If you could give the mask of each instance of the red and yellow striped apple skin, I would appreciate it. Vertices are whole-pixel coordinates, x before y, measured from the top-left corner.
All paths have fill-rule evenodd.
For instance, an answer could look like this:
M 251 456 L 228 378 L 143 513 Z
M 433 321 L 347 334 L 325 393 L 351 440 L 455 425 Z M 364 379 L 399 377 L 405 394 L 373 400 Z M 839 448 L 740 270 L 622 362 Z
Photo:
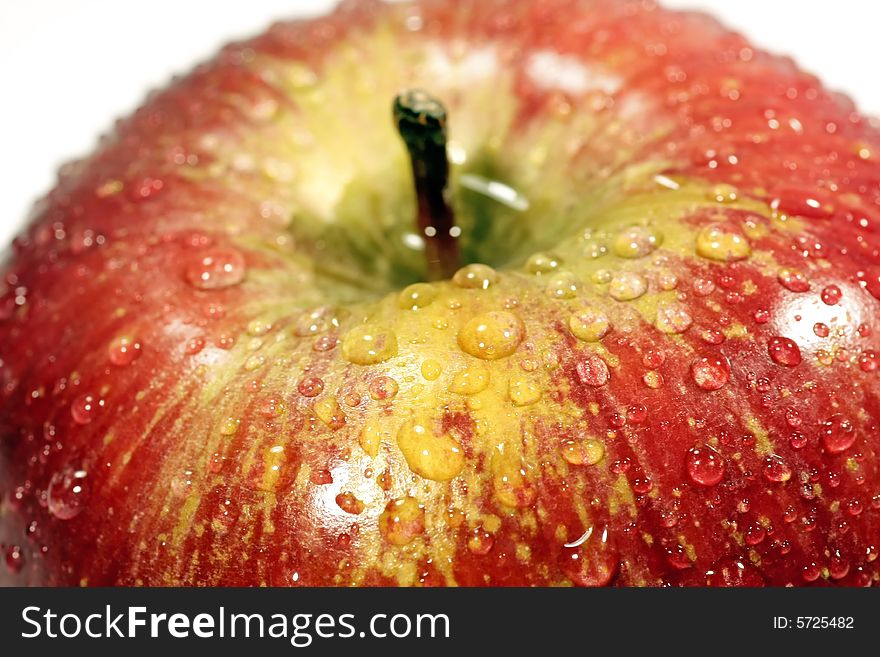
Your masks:
M 0 583 L 90 585 L 721 585 L 872 585 L 880 578 L 880 410 L 878 372 L 880 137 L 877 125 L 788 60 L 765 54 L 703 15 L 666 12 L 649 2 L 559 0 L 348 3 L 326 18 L 277 24 L 261 37 L 235 45 L 152 97 L 85 158 L 62 169 L 57 187 L 41 201 L 4 264 L 0 316 Z M 410 86 L 428 87 L 449 104 L 451 141 L 469 157 L 453 162 L 455 184 L 481 152 L 499 179 L 533 200 L 518 226 L 489 229 L 523 236 L 499 246 L 471 244 L 497 270 L 430 285 L 416 302 L 380 261 L 409 257 L 382 232 L 408 220 L 407 168 L 389 127 L 391 93 Z

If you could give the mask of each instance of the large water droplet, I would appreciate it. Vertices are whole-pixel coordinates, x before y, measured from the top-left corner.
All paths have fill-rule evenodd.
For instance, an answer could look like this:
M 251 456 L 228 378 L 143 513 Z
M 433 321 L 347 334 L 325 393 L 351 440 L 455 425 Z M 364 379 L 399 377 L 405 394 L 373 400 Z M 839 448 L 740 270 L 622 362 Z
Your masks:
M 350 362 L 359 365 L 371 365 L 383 362 L 397 355 L 398 349 L 397 337 L 393 330 L 385 326 L 364 324 L 356 327 L 347 333 L 342 342 L 342 353 L 344 358 Z
M 852 423 L 843 416 L 839 414 L 835 414 L 825 421 L 822 425 L 820 433 L 823 444 L 826 450 L 830 453 L 835 454 L 843 452 L 849 449 L 854 443 L 857 436 Z
M 398 300 L 398 304 L 401 309 L 406 309 L 417 310 L 425 307 L 431 304 L 435 299 L 437 295 L 437 290 L 433 285 L 426 283 L 415 283 L 404 288 L 399 295 Z
M 129 336 L 121 336 L 112 341 L 108 347 L 108 357 L 111 363 L 118 367 L 124 367 L 129 365 L 141 355 L 141 345 L 140 341 Z
M 577 360 L 575 367 L 577 376 L 581 383 L 594 387 L 604 386 L 610 380 L 610 373 L 607 364 L 598 355 L 590 353 L 584 355 Z
M 622 229 L 615 238 L 612 245 L 613 252 L 620 257 L 631 259 L 645 257 L 657 249 L 662 243 L 663 237 L 660 232 L 648 226 L 635 225 Z
M 715 486 L 723 479 L 725 469 L 723 460 L 720 454 L 709 446 L 705 446 L 691 448 L 688 452 L 686 458 L 686 471 L 691 480 L 695 483 L 704 486 Z
M 397 433 L 397 443 L 409 467 L 415 474 L 434 481 L 446 481 L 458 475 L 464 466 L 464 453 L 460 444 L 453 438 L 446 434 L 435 435 L 431 430 L 432 422 L 425 418 L 414 418 L 404 422 Z
M 185 269 L 185 278 L 190 285 L 201 290 L 216 290 L 235 286 L 243 281 L 246 273 L 246 265 L 243 255 L 237 250 L 230 248 L 217 248 L 197 255 L 194 259 Z
M 794 341 L 788 338 L 778 336 L 771 338 L 768 342 L 768 351 L 771 358 L 777 364 L 790 367 L 800 364 L 802 359 L 799 347 Z
M 691 374 L 697 386 L 704 390 L 711 391 L 717 390 L 723 387 L 728 381 L 730 374 L 730 364 L 727 358 L 722 355 L 715 356 L 706 356 L 696 359 L 691 365 Z
M 610 296 L 616 300 L 621 301 L 628 301 L 636 299 L 642 296 L 647 290 L 647 280 L 641 275 L 634 272 L 620 272 L 611 279 L 608 290 Z
M 48 497 L 47 506 L 50 513 L 57 518 L 63 520 L 72 519 L 81 513 L 86 504 L 87 496 L 87 473 L 84 469 L 68 466 L 53 475 L 48 488 Z
M 456 271 L 452 279 L 453 283 L 459 287 L 466 289 L 480 289 L 485 290 L 498 281 L 498 274 L 493 268 L 483 264 L 469 264 Z
M 746 237 L 731 227 L 720 224 L 711 224 L 702 228 L 696 238 L 696 248 L 698 255 L 708 259 L 723 262 L 730 262 L 745 259 L 751 254 L 751 249 Z
M 504 311 L 491 311 L 477 316 L 468 321 L 458 333 L 458 343 L 462 350 L 475 357 L 486 360 L 494 360 L 508 356 L 515 352 L 525 336 L 525 330 L 522 320 L 514 314 Z
M 569 319 L 569 326 L 570 330 L 575 337 L 586 342 L 594 342 L 600 340 L 607 334 L 610 329 L 610 322 L 606 314 L 599 310 L 592 308 L 586 308 L 575 313 Z
M 683 333 L 689 329 L 693 322 L 692 316 L 685 305 L 679 302 L 665 302 L 658 305 L 655 323 L 656 328 L 665 334 L 678 334 Z
M 73 401 L 70 408 L 71 416 L 76 423 L 82 425 L 87 425 L 94 419 L 99 411 L 104 405 L 104 401 L 91 394 L 82 394 Z

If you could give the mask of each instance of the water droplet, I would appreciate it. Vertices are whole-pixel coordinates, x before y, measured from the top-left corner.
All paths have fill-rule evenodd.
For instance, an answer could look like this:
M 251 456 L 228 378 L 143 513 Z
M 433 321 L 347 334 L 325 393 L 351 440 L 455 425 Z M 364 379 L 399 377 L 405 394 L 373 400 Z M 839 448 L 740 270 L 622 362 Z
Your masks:
M 20 572 L 24 565 L 25 559 L 21 547 L 17 545 L 11 545 L 7 547 L 5 554 L 5 560 L 6 566 L 9 572 L 14 574 Z
M 467 542 L 467 547 L 470 552 L 479 556 L 484 556 L 489 553 L 494 545 L 495 540 L 493 535 L 480 526 L 473 530 Z
M 526 272 L 534 274 L 542 274 L 551 272 L 556 270 L 562 265 L 562 260 L 554 255 L 540 252 L 534 254 L 528 258 L 524 266 Z
M 88 474 L 84 469 L 68 466 L 53 475 L 48 488 L 48 501 L 47 506 L 50 513 L 57 518 L 63 520 L 71 519 L 80 514 L 85 507 L 88 493 L 86 479 Z
M 693 289 L 696 295 L 703 297 L 710 295 L 715 289 L 715 283 L 711 280 L 703 278 L 697 278 L 693 283 Z
M 791 468 L 786 464 L 782 457 L 775 455 L 771 455 L 765 459 L 762 472 L 764 476 L 768 481 L 776 483 L 782 483 L 787 481 L 791 478 L 792 474 Z
M 840 414 L 836 414 L 823 422 L 820 433 L 823 444 L 827 452 L 834 454 L 840 453 L 849 449 L 855 442 L 857 435 L 851 422 Z
M 708 259 L 723 262 L 730 262 L 745 259 L 751 254 L 751 248 L 745 237 L 739 232 L 730 227 L 719 224 L 711 224 L 702 228 L 696 237 L 696 250 L 699 255 Z
M 762 308 L 757 308 L 753 313 L 753 317 L 754 321 L 758 324 L 766 324 L 771 318 L 770 312 L 766 309 Z
M 678 334 L 683 333 L 688 330 L 692 324 L 693 320 L 686 306 L 679 302 L 666 302 L 658 305 L 655 323 L 656 328 L 662 332 L 668 334 Z
M 486 389 L 489 382 L 489 369 L 483 364 L 479 362 L 469 363 L 465 369 L 460 371 L 455 374 L 450 385 L 450 391 L 457 394 L 470 395 L 476 394 Z
M 533 404 L 540 400 L 542 392 L 540 386 L 530 377 L 523 375 L 513 375 L 509 382 L 509 396 L 512 402 L 517 406 L 525 406 Z
M 70 409 L 72 418 L 77 424 L 86 425 L 90 423 L 96 416 L 98 412 L 104 405 L 104 401 L 90 394 L 82 394 L 73 401 Z
M 185 278 L 190 285 L 201 290 L 219 290 L 240 284 L 244 279 L 246 272 L 246 265 L 243 255 L 237 250 L 230 248 L 216 248 L 196 256 L 193 262 L 185 268 Z
M 223 422 L 220 427 L 220 434 L 224 436 L 231 436 L 235 434 L 238 430 L 240 424 L 240 420 L 232 417 L 227 417 Z
M 835 285 L 828 285 L 821 291 L 820 298 L 827 305 L 837 305 L 842 297 L 842 293 L 839 287 Z
M 654 370 L 659 369 L 664 364 L 666 357 L 662 351 L 655 349 L 650 349 L 643 354 L 642 363 L 646 368 Z
M 628 301 L 636 299 L 642 296 L 647 290 L 647 282 L 645 278 L 639 274 L 634 272 L 620 272 L 611 279 L 608 290 L 610 296 L 616 300 L 621 301 Z
M 504 507 L 515 508 L 525 508 L 533 505 L 537 497 L 537 490 L 534 484 L 529 479 L 522 463 L 512 456 L 496 453 L 492 463 L 492 467 L 494 471 L 493 484 L 494 499 Z
M 313 410 L 320 421 L 329 428 L 334 431 L 340 429 L 346 424 L 347 418 L 345 414 L 341 409 L 337 400 L 335 397 L 324 397 L 314 403 Z
M 206 343 L 204 337 L 194 337 L 187 341 L 184 347 L 184 353 L 187 355 L 196 355 L 204 349 Z
M 805 275 L 799 271 L 793 269 L 783 268 L 778 274 L 777 279 L 782 286 L 791 291 L 797 293 L 801 293 L 809 291 L 811 286 L 809 281 Z
M 378 376 L 371 381 L 369 385 L 370 396 L 377 401 L 383 401 L 391 399 L 395 397 L 399 390 L 399 384 L 395 379 L 387 376 Z
M 597 587 L 606 586 L 611 583 L 619 568 L 620 559 L 619 554 L 614 544 L 610 539 L 608 530 L 591 527 L 578 539 L 566 545 L 560 553 L 562 569 L 576 587 Z
M 566 272 L 561 272 L 553 275 L 549 280 L 545 291 L 551 298 L 558 299 L 567 299 L 574 298 L 577 294 L 581 282 L 573 274 Z
M 398 347 L 396 334 L 389 328 L 384 326 L 364 324 L 356 327 L 347 333 L 342 342 L 342 354 L 345 359 L 354 364 L 361 365 L 371 365 L 383 362 L 397 355 Z
M 361 500 L 356 497 L 354 493 L 350 492 L 345 492 L 337 495 L 335 501 L 339 508 L 348 514 L 357 515 L 363 512 L 365 505 Z
M 660 232 L 648 226 L 635 225 L 622 229 L 614 239 L 612 246 L 613 251 L 618 257 L 632 259 L 645 257 L 655 251 L 662 243 L 663 237 Z
M 758 524 L 751 524 L 746 530 L 744 537 L 745 544 L 752 547 L 763 542 L 766 537 L 766 531 L 764 527 Z
M 699 358 L 692 363 L 691 368 L 691 374 L 697 386 L 704 390 L 711 391 L 717 390 L 723 387 L 728 381 L 730 374 L 730 363 L 726 357 L 722 355 L 716 356 L 706 356 Z
M 768 351 L 771 358 L 777 364 L 789 367 L 795 366 L 801 363 L 801 353 L 797 344 L 791 339 L 777 336 L 772 338 L 768 342 Z
M 880 361 L 876 352 L 871 350 L 866 350 L 859 355 L 858 360 L 860 369 L 865 372 L 872 372 L 878 369 L 878 365 L 880 365 Z
M 466 289 L 480 289 L 485 290 L 498 281 L 498 273 L 492 268 L 483 264 L 469 264 L 456 271 L 452 279 L 453 283 L 459 287 Z
M 293 333 L 299 337 L 306 337 L 315 335 L 326 331 L 333 327 L 338 327 L 338 321 L 334 308 L 327 306 L 322 306 L 306 311 L 296 319 L 293 325 Z
M 610 373 L 607 365 L 597 354 L 586 354 L 578 359 L 575 366 L 577 377 L 581 383 L 594 387 L 601 387 L 608 383 L 610 377 Z
M 563 441 L 561 451 L 562 455 L 566 462 L 573 465 L 594 465 L 599 463 L 605 456 L 605 448 L 602 442 L 593 438 L 586 438 L 584 439 L 567 439 Z
M 691 448 L 688 452 L 686 458 L 686 470 L 691 480 L 697 484 L 704 486 L 715 486 L 723 479 L 725 467 L 721 455 L 709 446 Z
M 141 344 L 137 339 L 127 336 L 121 336 L 112 341 L 108 347 L 108 357 L 111 363 L 118 367 L 124 367 L 129 365 L 140 356 L 141 350 Z
M 659 373 L 652 370 L 647 372 L 643 375 L 642 379 L 645 385 L 649 388 L 653 389 L 657 389 L 663 386 L 664 381 L 663 376 Z
M 381 444 L 389 435 L 383 430 L 378 422 L 374 419 L 368 419 L 363 426 L 358 438 L 359 444 L 366 453 L 372 458 L 376 457 Z
M 410 469 L 419 476 L 436 481 L 446 481 L 458 475 L 464 466 L 464 453 L 460 444 L 453 438 L 446 434 L 435 435 L 431 429 L 432 423 L 424 418 L 414 418 L 404 422 L 397 433 L 397 443 Z
M 422 362 L 420 369 L 423 378 L 429 381 L 434 381 L 439 377 L 442 372 L 442 364 L 438 361 L 434 359 L 427 359 Z
M 789 442 L 790 446 L 794 449 L 801 449 L 806 446 L 807 442 L 807 437 L 802 432 L 798 431 L 793 431 L 789 437 Z
M 437 295 L 437 290 L 433 285 L 426 283 L 415 283 L 404 288 L 399 295 L 398 300 L 398 304 L 401 309 L 417 310 L 428 306 L 434 301 Z
M 826 338 L 830 333 L 830 329 L 825 323 L 819 322 L 814 324 L 813 329 L 814 334 L 818 337 L 822 338 Z
M 610 331 L 610 323 L 608 317 L 604 312 L 591 308 L 586 308 L 572 315 L 569 319 L 569 327 L 572 334 L 577 338 L 586 342 L 594 342 L 603 338 Z
M 423 533 L 425 529 L 425 514 L 424 509 L 414 497 L 406 496 L 389 502 L 378 520 L 379 530 L 384 539 L 393 545 L 400 546 L 406 545 Z
M 525 336 L 525 328 L 521 319 L 514 314 L 504 311 L 491 311 L 479 315 L 468 321 L 458 333 L 458 343 L 462 350 L 475 357 L 486 360 L 494 360 L 508 356 L 515 352 Z

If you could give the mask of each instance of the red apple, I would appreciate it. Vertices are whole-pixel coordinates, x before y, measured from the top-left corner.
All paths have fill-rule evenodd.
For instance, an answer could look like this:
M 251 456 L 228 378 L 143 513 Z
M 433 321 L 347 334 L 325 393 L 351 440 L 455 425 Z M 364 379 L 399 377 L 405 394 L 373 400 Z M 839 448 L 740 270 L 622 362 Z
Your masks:
M 6 557 L 1 581 L 14 584 L 431 585 L 870 585 L 878 580 L 880 539 L 880 315 L 880 131 L 849 103 L 783 59 L 759 51 L 706 16 L 666 12 L 647 2 L 537 0 L 383 3 L 348 2 L 326 19 L 279 24 L 254 40 L 234 45 L 149 101 L 84 160 L 64 168 L 57 186 L 39 205 L 5 265 L 0 302 L 0 540 Z M 424 87 L 447 105 L 452 205 L 465 267 L 451 279 L 427 283 L 410 166 L 389 112 L 395 93 Z

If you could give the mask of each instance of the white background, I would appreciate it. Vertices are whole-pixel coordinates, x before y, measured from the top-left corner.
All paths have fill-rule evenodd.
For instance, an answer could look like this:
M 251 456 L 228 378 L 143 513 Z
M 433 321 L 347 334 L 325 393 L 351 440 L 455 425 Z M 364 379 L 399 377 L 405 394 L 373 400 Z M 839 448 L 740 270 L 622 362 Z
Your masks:
M 273 20 L 294 15 L 320 13 L 335 4 L 333 0 L 151 0 L 147 2 L 116 0 L 0 0 L 0 150 L 0 249 L 10 240 L 35 198 L 49 189 L 59 163 L 90 151 L 98 135 L 108 130 L 113 120 L 139 106 L 147 90 L 164 85 L 172 74 L 187 72 L 195 62 L 209 57 L 222 43 L 260 31 Z M 877 70 L 880 5 L 869 0 L 660 0 L 665 6 L 702 9 L 715 14 L 763 48 L 794 56 L 804 68 L 819 75 L 832 88 L 845 91 L 868 113 L 880 116 L 880 85 Z

